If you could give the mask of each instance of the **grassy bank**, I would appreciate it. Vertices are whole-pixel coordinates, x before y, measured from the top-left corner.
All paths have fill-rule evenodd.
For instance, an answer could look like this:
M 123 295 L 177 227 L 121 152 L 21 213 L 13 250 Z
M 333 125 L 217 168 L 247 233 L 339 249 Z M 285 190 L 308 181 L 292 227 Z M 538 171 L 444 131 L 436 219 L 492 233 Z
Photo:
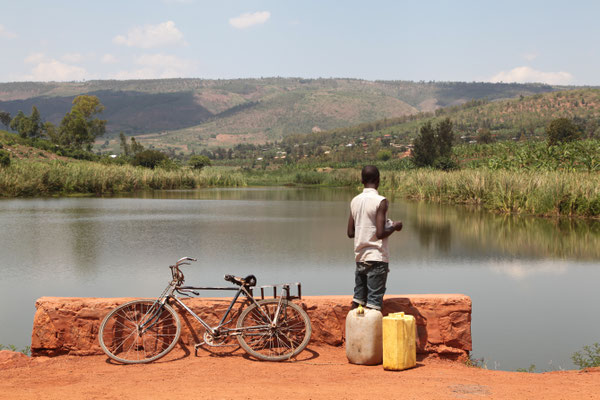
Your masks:
M 149 189 L 189 189 L 214 186 L 246 186 L 246 179 L 238 172 L 233 172 L 229 169 L 221 168 L 207 168 L 200 171 L 195 171 L 187 168 L 173 171 L 158 169 L 154 170 L 126 165 L 106 165 L 99 163 L 83 161 L 62 161 L 58 160 L 46 162 L 22 160 L 13 160 L 10 166 L 0 169 L 0 197 L 41 196 L 61 194 L 106 194 Z
M 514 172 L 502 170 L 464 170 L 448 172 L 428 170 L 413 170 L 383 173 L 382 185 L 386 188 L 399 190 L 402 195 L 409 198 L 455 204 L 475 204 L 496 212 L 534 215 L 541 216 L 561 216 L 600 217 L 600 175 L 595 173 L 555 171 L 524 171 Z
M 481 206 L 494 212 L 543 216 L 555 216 L 600 217 L 600 174 L 574 171 L 534 171 L 522 170 L 518 171 L 479 169 L 468 169 L 448 172 L 425 169 L 415 169 L 402 171 L 382 171 L 381 189 L 397 192 L 399 195 L 407 198 L 452 204 L 471 204 Z M 358 169 L 349 169 L 313 171 L 286 169 L 272 171 L 245 172 L 249 185 L 311 185 L 334 186 L 360 186 L 360 173 Z
M 291 167 L 274 170 L 244 170 L 228 167 L 211 167 L 196 171 L 186 168 L 170 171 L 159 169 L 154 170 L 126 165 L 106 165 L 99 163 L 83 161 L 41 161 L 14 160 L 10 166 L 0 169 L 0 196 L 7 197 L 58 195 L 65 194 L 107 194 L 149 189 L 191 189 L 205 187 L 220 187 L 286 185 L 314 185 L 338 187 L 360 186 L 360 170 L 351 168 L 311 170 Z M 494 212 L 543 216 L 570 216 L 600 218 L 600 174 L 593 172 L 571 171 L 518 171 L 479 169 L 467 169 L 448 172 L 424 169 L 401 171 L 382 171 L 381 189 L 395 192 L 402 197 L 452 204 L 470 204 L 479 205 Z

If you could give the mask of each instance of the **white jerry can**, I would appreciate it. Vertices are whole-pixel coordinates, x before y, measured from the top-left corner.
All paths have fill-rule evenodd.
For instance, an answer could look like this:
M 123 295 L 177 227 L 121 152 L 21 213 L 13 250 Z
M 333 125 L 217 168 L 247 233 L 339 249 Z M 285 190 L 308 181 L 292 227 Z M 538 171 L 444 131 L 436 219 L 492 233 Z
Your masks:
M 350 363 L 364 365 L 374 365 L 381 364 L 383 360 L 382 327 L 382 314 L 379 310 L 364 309 L 360 306 L 350 311 L 346 318 L 346 354 Z

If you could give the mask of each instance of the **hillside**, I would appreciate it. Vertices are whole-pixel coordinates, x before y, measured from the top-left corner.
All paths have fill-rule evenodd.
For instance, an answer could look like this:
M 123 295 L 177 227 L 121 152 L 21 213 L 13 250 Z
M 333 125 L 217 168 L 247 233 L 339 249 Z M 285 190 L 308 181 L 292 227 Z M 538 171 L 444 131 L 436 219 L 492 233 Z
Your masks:
M 545 128 L 551 120 L 561 117 L 572 119 L 582 127 L 585 137 L 600 137 L 600 89 L 577 89 L 541 94 L 514 99 L 489 102 L 485 100 L 471 101 L 462 105 L 437 110 L 433 113 L 425 113 L 396 119 L 384 120 L 313 134 L 292 135 L 285 138 L 279 145 L 284 148 L 293 148 L 299 144 L 312 155 L 318 156 L 320 151 L 329 151 L 330 157 L 334 157 L 335 153 L 356 151 L 355 146 L 367 149 L 389 146 L 393 149 L 399 149 L 395 146 L 407 146 L 418 133 L 420 127 L 427 122 L 437 123 L 444 118 L 449 118 L 453 121 L 455 134 L 464 142 L 476 141 L 478 133 L 483 128 L 488 129 L 495 140 L 526 139 L 542 139 L 545 132 Z
M 108 119 L 107 138 L 115 137 L 121 130 L 130 135 L 151 134 L 141 139 L 158 147 L 169 146 L 187 151 L 216 146 L 230 146 L 236 143 L 262 143 L 280 139 L 291 134 L 334 129 L 385 118 L 392 118 L 464 103 L 472 99 L 502 99 L 554 91 L 561 88 L 542 84 L 513 84 L 386 81 L 370 81 L 347 79 L 266 78 L 227 80 L 180 79 L 33 83 L 34 82 L 0 83 L 0 109 L 15 115 L 19 110 L 29 113 L 33 105 L 37 106 L 45 120 L 57 123 L 69 109 L 74 95 L 91 94 L 98 96 L 106 108 L 102 118 Z M 111 141 L 108 148 L 116 148 L 116 141 Z

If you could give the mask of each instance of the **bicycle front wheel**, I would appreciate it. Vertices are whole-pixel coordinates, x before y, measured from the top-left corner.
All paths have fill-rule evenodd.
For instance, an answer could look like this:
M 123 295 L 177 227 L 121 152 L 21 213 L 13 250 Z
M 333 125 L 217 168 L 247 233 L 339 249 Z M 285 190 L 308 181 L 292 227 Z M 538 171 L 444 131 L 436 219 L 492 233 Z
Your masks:
M 124 304 L 116 308 L 105 317 L 100 326 L 99 337 L 100 346 L 107 355 L 114 360 L 125 364 L 146 363 L 151 362 L 162 357 L 172 350 L 180 337 L 181 327 L 179 317 L 172 307 L 167 304 L 161 304 L 153 300 L 136 300 Z
M 237 322 L 237 327 L 241 334 L 237 337 L 240 344 L 247 353 L 259 359 L 269 361 L 279 361 L 288 359 L 300 353 L 309 342 L 312 331 L 310 320 L 305 311 L 297 305 L 286 300 L 282 300 L 275 326 L 271 326 L 271 321 L 275 321 L 280 299 L 267 299 L 251 305 L 242 312 Z

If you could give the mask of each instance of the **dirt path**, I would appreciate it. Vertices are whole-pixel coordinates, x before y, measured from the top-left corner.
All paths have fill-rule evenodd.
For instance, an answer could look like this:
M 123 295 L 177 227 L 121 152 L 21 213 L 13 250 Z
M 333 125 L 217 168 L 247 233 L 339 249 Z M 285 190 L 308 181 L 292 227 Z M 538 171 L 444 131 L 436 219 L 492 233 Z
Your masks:
M 183 350 L 177 349 L 164 359 L 148 365 L 117 365 L 109 363 L 106 356 L 41 358 L 0 357 L 0 399 L 152 399 L 156 398 L 219 399 L 390 399 L 600 399 L 600 367 L 586 372 L 570 371 L 536 374 L 494 371 L 473 368 L 457 363 L 438 361 L 427 361 L 410 370 L 399 372 L 384 371 L 381 366 L 366 367 L 347 364 L 343 348 L 325 347 L 310 347 L 294 362 L 273 363 L 254 361 L 239 350 L 227 355 L 217 356 L 201 351 L 197 357 L 185 354 Z

